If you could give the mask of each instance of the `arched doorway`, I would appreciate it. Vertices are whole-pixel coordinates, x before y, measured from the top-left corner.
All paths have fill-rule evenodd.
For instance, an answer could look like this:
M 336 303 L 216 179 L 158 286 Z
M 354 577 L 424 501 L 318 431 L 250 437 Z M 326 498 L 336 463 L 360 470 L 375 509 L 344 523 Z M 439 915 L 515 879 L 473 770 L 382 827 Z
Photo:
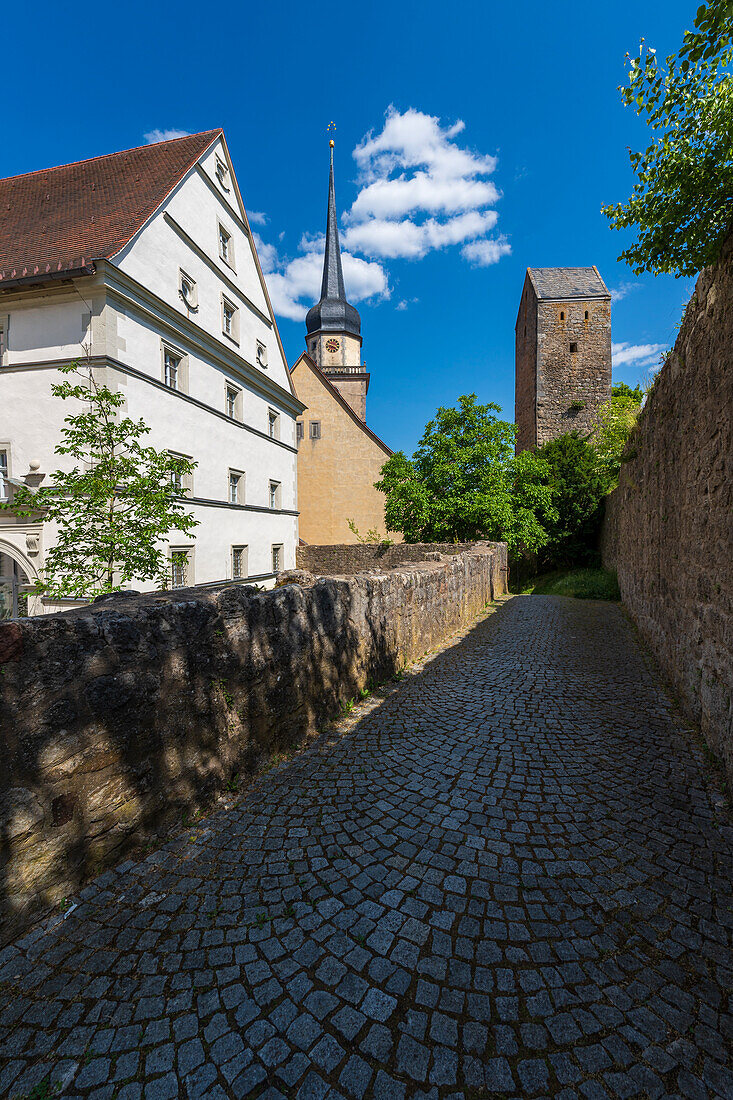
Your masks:
M 26 616 L 28 612 L 28 595 L 33 586 L 31 575 L 28 565 L 21 560 L 21 556 L 17 550 L 6 543 L 0 542 L 0 621 Z

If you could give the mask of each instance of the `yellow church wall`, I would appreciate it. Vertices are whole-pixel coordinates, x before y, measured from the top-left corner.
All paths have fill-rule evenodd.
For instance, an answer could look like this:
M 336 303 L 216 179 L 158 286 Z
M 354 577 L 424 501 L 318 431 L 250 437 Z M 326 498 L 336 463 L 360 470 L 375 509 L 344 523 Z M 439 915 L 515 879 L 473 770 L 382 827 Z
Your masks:
M 292 378 L 298 397 L 308 407 L 302 417 L 305 437 L 299 442 L 298 463 L 299 538 L 310 544 L 328 544 L 352 543 L 357 540 L 347 524 L 352 519 L 362 535 L 373 528 L 385 536 L 384 495 L 373 487 L 389 454 L 346 411 L 316 372 L 305 360 L 300 359 L 293 368 Z M 309 439 L 311 421 L 321 422 L 321 439 Z M 389 535 L 395 541 L 401 540 L 401 536 Z

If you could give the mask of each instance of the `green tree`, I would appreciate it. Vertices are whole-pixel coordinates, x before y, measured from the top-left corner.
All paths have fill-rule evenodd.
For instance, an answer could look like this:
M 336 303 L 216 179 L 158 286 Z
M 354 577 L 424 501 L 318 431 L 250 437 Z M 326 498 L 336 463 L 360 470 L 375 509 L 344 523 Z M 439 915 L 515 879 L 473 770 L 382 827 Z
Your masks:
M 92 369 L 75 363 L 59 368 L 62 374 L 77 376 L 78 382 L 67 381 L 52 386 L 53 395 L 63 400 L 73 399 L 83 404 L 82 412 L 65 417 L 61 440 L 54 453 L 70 457 L 77 464 L 70 470 L 57 470 L 52 476 L 52 487 L 35 490 L 23 485 L 15 490 L 13 500 L 1 506 L 22 516 L 43 514 L 46 521 L 57 525 L 57 540 L 46 555 L 43 573 L 36 590 L 53 597 L 89 597 L 120 589 L 134 580 L 156 579 L 163 585 L 167 580 L 167 563 L 162 541 L 172 530 L 186 535 L 198 524 L 180 502 L 181 480 L 195 468 L 193 461 L 144 446 L 140 441 L 150 430 L 143 421 L 119 416 L 125 397 L 96 382 Z
M 605 482 L 595 449 L 587 439 L 580 437 L 577 430 L 560 436 L 542 446 L 537 453 L 538 458 L 547 464 L 557 518 L 547 521 L 548 541 L 540 552 L 539 561 L 540 569 L 563 567 L 588 563 L 595 559 Z
M 598 410 L 592 434 L 592 442 L 596 453 L 599 472 L 603 482 L 603 493 L 609 493 L 617 485 L 624 452 L 637 422 L 644 396 L 642 389 L 638 386 L 633 389 L 622 383 L 613 387 L 610 401 L 601 405 Z
M 686 31 L 679 51 L 660 63 L 654 50 L 640 44 L 639 55 L 628 60 L 629 84 L 622 91 L 623 101 L 646 119 L 653 140 L 644 152 L 630 152 L 630 160 L 637 179 L 627 204 L 612 204 L 602 208 L 615 229 L 638 227 L 637 241 L 620 254 L 637 274 L 645 271 L 690 276 L 716 260 L 733 227 L 733 77 L 729 71 L 733 54 L 733 0 L 712 0 L 699 6 L 692 31 Z
M 399 451 L 385 463 L 376 487 L 386 494 L 385 517 L 388 530 L 402 531 L 406 541 L 467 541 L 481 538 L 506 541 L 511 549 L 537 550 L 547 540 L 546 520 L 554 516 L 546 466 L 528 450 L 515 457 L 516 426 L 496 418 L 501 409 L 495 404 L 478 405 L 475 394 L 459 397 L 457 408 L 438 408 L 435 419 L 428 423 L 412 460 Z

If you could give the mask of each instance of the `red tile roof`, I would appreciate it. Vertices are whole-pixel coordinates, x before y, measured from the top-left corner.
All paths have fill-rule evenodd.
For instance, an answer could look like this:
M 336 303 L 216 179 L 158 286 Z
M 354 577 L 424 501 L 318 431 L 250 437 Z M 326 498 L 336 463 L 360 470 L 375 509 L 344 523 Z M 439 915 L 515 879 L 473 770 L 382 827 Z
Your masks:
M 112 257 L 128 242 L 204 152 L 223 132 L 218 129 L 0 180 L 0 287 L 16 281 L 34 282 L 93 270 L 93 260 Z

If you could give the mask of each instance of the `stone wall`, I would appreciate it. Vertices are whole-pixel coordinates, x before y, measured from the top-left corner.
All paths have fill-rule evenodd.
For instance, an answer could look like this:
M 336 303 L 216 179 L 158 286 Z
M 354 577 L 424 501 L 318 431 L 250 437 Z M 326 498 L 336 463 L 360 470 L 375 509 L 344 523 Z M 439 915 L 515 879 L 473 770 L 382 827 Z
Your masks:
M 394 545 L 374 544 L 350 544 L 336 545 L 310 545 L 297 547 L 296 560 L 298 568 L 319 575 L 348 575 L 367 570 L 388 570 L 408 562 L 415 562 L 433 559 L 437 561 L 439 555 L 454 555 L 470 549 L 475 545 L 470 543 L 460 544 L 447 543 L 443 544 L 403 543 Z M 500 569 L 502 559 L 500 552 L 496 558 Z
M 554 300 L 538 300 L 528 276 L 520 303 L 515 332 L 515 418 L 518 426 L 517 451 L 538 447 L 564 433 L 576 430 L 585 435 L 591 430 L 599 406 L 610 399 L 611 383 L 611 300 L 597 298 Z
M 577 300 L 561 302 L 540 302 L 538 310 L 537 433 L 537 445 L 540 446 L 566 432 L 577 430 L 583 435 L 591 431 L 599 406 L 611 398 L 611 301 L 604 299 Z
M 733 783 L 733 316 L 733 241 L 719 265 L 701 273 L 671 356 L 659 373 L 628 449 L 617 490 L 609 497 L 601 544 L 606 565 L 617 569 L 622 598 L 689 716 L 699 725 L 708 744 L 724 764 Z
M 145 838 L 145 833 L 208 803 L 238 773 L 252 772 L 275 752 L 288 751 L 370 682 L 383 680 L 442 641 L 504 590 L 505 545 L 480 544 L 447 558 L 412 564 L 396 570 L 337 579 L 308 577 L 266 593 L 242 586 L 121 597 L 80 610 L 0 625 L 0 918 L 6 939 L 31 912 L 73 893 L 93 871 L 120 858 L 125 849 Z

